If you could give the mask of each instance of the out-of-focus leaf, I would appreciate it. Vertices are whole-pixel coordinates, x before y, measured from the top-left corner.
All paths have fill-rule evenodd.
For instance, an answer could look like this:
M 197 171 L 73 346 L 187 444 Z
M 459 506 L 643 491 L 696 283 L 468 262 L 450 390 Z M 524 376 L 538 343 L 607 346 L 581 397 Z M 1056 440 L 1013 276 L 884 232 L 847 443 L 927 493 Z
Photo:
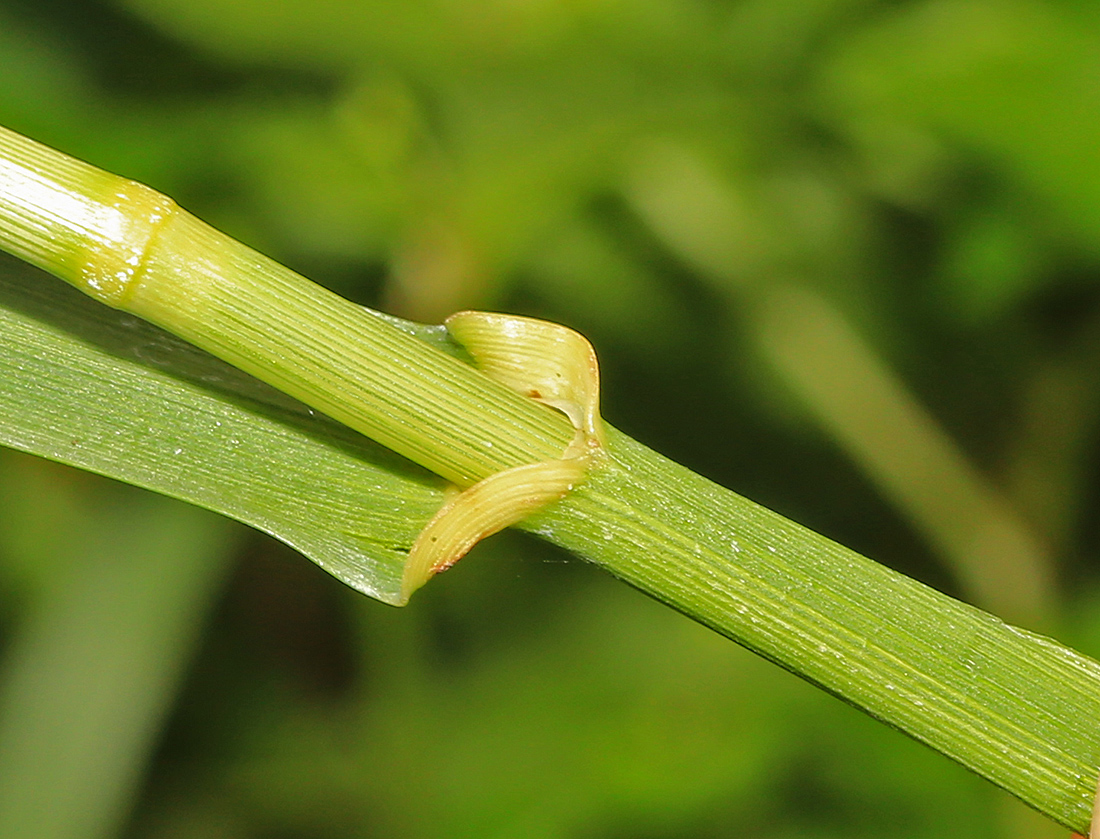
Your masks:
M 146 495 L 135 502 L 132 492 L 84 497 L 82 523 L 66 522 L 83 544 L 77 558 L 53 558 L 52 567 L 67 566 L 47 579 L 5 660 L 4 678 L 0 686 L 0 835 L 25 839 L 104 839 L 117 835 L 140 783 L 142 769 L 189 660 L 205 616 L 231 554 L 228 522 L 187 506 Z
M 1042 280 L 1044 264 L 1042 251 L 1043 245 L 1018 215 L 1006 209 L 982 207 L 980 211 L 962 220 L 949 231 L 941 279 L 952 304 L 948 310 L 964 321 L 977 323 L 988 322 L 1015 305 Z
M 300 550 L 335 576 L 362 592 L 391 603 L 397 597 L 406 550 L 442 499 L 440 480 L 350 430 L 184 342 L 133 317 L 105 308 L 48 276 L 7 257 L 0 257 L 0 443 L 138 485 L 214 510 L 263 530 Z
M 1074 15 L 1059 4 L 1014 0 L 979 2 L 972 0 L 937 0 L 929 3 L 909 4 L 846 37 L 820 79 L 829 110 L 857 137 L 929 133 L 979 156 L 984 165 L 993 164 L 1031 194 L 1025 209 L 1031 218 L 1058 224 L 1077 235 L 1078 243 L 1094 255 L 1100 247 L 1100 159 L 1095 152 L 1100 140 L 1100 87 L 1096 84 L 1100 30 L 1094 15 Z

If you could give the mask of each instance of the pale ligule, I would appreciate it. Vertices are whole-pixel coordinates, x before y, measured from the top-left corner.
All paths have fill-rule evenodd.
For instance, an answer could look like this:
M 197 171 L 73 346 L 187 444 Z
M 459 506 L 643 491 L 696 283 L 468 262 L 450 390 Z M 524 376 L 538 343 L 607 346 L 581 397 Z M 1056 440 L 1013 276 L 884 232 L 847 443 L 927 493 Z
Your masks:
M 482 372 L 522 394 L 563 412 L 577 429 L 573 440 L 558 459 L 522 465 L 491 475 L 449 498 L 417 537 L 406 562 L 402 585 L 402 602 L 433 575 L 452 566 L 480 540 L 522 520 L 543 507 L 566 496 L 585 477 L 603 445 L 603 430 L 599 412 L 599 377 L 595 354 L 587 339 L 564 326 L 528 318 L 480 312 L 460 312 L 447 320 L 448 329 L 470 354 Z

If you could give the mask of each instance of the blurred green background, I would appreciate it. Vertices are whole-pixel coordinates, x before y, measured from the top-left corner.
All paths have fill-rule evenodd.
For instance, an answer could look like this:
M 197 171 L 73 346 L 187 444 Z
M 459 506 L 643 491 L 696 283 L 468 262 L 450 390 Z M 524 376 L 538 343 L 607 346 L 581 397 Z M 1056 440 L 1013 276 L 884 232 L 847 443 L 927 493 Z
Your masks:
M 276 0 L 0 0 L 0 123 L 170 194 L 199 216 L 354 300 L 427 322 L 468 306 L 548 317 L 584 331 L 598 348 L 605 380 L 604 416 L 623 430 L 701 473 L 908 574 L 1100 655 L 1097 482 L 1100 342 L 1100 10 L 1075 0 Z M 394 837 L 669 839 L 676 837 L 1035 837 L 1067 835 L 953 764 L 577 561 L 520 534 L 496 536 L 399 611 L 357 595 L 273 540 L 177 503 L 7 450 L 0 451 L 0 837 L 196 839 Z

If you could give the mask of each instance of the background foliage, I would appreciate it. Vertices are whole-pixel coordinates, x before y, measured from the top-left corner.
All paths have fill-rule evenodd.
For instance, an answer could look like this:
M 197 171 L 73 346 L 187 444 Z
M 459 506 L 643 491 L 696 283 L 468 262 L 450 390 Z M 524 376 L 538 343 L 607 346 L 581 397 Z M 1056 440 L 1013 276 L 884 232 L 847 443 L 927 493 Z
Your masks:
M 1012 551 L 1057 580 L 1058 596 L 1035 593 L 1021 615 L 1094 656 L 1100 653 L 1096 444 L 1100 347 L 1100 18 L 1090 4 L 1031 0 L 422 0 L 190 0 L 0 1 L 0 123 L 168 193 L 203 218 L 353 299 L 427 322 L 468 306 L 550 317 L 586 332 L 602 355 L 608 419 L 661 452 L 852 547 L 954 594 L 979 600 L 1013 580 L 967 557 L 982 555 L 960 524 L 993 510 Z M 1061 835 L 947 761 L 549 547 L 514 534 L 497 537 L 398 611 L 359 597 L 277 543 L 175 503 L 5 450 L 0 455 L 0 824 L 16 836 L 249 837 L 792 837 Z

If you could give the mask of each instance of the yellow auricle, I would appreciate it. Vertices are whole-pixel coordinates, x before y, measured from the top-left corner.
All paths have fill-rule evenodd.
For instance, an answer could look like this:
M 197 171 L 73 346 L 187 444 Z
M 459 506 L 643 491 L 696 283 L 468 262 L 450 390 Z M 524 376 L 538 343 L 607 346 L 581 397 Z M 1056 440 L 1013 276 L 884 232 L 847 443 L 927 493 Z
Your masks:
M 435 574 L 452 566 L 480 540 L 518 522 L 552 502 L 561 499 L 584 479 L 604 446 L 604 433 L 599 411 L 599 371 L 594 349 L 582 335 L 564 326 L 532 318 L 464 310 L 445 320 L 449 333 L 464 347 L 482 372 L 519 393 L 563 412 L 575 426 L 575 436 L 560 458 L 522 465 L 496 473 L 449 497 L 418 536 L 409 553 L 402 578 L 402 602 Z

